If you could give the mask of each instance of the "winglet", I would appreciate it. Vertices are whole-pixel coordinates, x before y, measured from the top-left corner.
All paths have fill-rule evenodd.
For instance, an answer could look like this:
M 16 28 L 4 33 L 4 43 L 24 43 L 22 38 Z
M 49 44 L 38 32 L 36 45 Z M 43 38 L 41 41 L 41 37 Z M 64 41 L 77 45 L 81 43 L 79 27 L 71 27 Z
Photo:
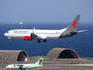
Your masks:
M 35 31 L 35 26 L 34 29 L 33 28 L 32 33 L 36 32 Z
M 35 30 L 35 26 L 34 29 L 32 30 Z

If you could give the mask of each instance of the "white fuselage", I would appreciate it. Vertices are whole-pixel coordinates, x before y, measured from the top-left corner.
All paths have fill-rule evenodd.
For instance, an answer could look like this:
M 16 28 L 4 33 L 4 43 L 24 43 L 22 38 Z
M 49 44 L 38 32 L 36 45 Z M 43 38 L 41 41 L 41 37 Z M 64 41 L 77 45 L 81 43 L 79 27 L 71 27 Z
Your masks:
M 11 68 L 12 69 L 17 68 L 19 69 L 24 68 L 22 69 L 29 68 L 33 68 L 37 66 L 38 67 L 44 66 L 42 65 L 30 64 L 11 64 L 5 67 L 7 68 Z
M 58 39 L 59 37 L 62 33 L 63 32 L 67 29 L 57 30 L 41 30 L 37 29 L 39 30 L 35 30 L 35 34 L 39 36 L 45 36 L 47 40 L 48 39 Z M 15 30 L 11 30 L 4 34 L 6 36 L 9 38 L 23 38 L 25 36 L 31 36 L 31 34 L 33 30 L 31 29 L 13 29 Z

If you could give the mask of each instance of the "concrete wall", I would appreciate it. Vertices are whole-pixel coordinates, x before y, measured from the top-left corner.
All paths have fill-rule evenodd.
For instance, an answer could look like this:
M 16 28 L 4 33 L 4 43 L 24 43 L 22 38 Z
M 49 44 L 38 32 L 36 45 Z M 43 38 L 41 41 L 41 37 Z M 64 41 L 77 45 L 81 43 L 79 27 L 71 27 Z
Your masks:
M 25 51 L 21 50 L 0 50 L 0 60 L 3 61 L 27 61 L 28 57 L 28 55 Z
M 72 49 L 60 48 L 55 48 L 51 49 L 47 54 L 47 57 L 51 58 L 55 58 L 59 59 L 64 58 L 79 58 L 78 54 L 73 50 Z

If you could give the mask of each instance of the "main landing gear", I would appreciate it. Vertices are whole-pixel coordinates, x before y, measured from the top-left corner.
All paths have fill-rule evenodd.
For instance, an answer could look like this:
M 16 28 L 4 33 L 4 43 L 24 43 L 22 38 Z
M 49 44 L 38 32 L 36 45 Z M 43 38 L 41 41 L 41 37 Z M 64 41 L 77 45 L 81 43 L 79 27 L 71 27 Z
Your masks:
M 43 42 L 47 42 L 46 38 L 45 40 L 44 38 Z M 40 43 L 41 41 L 40 42 L 39 38 L 37 42 Z
M 22 70 L 26 70 L 24 69 L 19 69 Z
M 47 42 L 46 38 L 45 40 L 44 38 L 43 42 Z
M 37 42 L 40 43 L 41 41 L 40 42 L 39 38 Z

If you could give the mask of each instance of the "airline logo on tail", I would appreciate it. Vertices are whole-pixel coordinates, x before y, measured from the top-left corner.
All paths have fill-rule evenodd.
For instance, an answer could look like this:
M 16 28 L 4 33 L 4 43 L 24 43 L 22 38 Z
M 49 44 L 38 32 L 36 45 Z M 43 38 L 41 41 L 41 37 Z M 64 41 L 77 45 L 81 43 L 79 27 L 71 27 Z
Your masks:
M 76 25 L 76 19 L 73 23 L 73 25 L 71 22 L 72 26 L 72 27 L 77 28 Z

